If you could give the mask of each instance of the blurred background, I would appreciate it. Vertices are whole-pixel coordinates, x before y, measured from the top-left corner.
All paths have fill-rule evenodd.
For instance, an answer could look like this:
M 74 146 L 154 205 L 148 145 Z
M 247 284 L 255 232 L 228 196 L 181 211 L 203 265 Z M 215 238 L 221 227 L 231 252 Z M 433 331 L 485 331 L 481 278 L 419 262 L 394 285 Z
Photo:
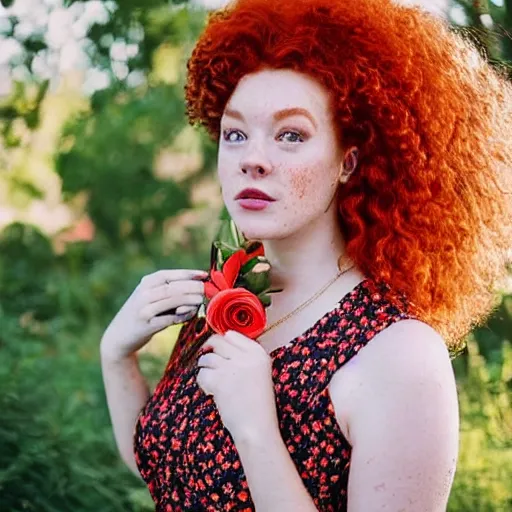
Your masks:
M 161 268 L 208 268 L 210 245 L 223 204 L 215 175 L 216 148 L 203 133 L 186 124 L 183 90 L 187 58 L 210 10 L 223 2 L 144 0 L 0 0 L 0 511 L 78 512 L 155 510 L 144 484 L 126 469 L 117 454 L 104 394 L 98 350 L 101 334 L 143 275 Z M 461 451 L 448 511 L 512 511 L 512 275 L 509 288 L 504 290 L 500 307 L 485 326 L 468 335 L 466 350 L 454 360 L 461 410 Z M 472 38 L 493 65 L 512 64 L 512 0 L 476 1 L 425 0 L 422 6 L 448 19 L 455 29 Z M 158 334 L 141 352 L 141 367 L 153 387 L 158 382 L 180 325 Z

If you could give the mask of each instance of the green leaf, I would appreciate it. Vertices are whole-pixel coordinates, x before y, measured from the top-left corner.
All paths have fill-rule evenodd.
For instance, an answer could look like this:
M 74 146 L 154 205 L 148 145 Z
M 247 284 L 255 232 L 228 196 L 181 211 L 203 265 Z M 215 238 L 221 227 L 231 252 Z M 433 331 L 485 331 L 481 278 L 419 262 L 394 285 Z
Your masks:
M 232 253 L 236 252 L 238 249 L 238 248 L 223 241 L 217 240 L 213 242 L 214 246 L 219 249 L 223 249 L 232 251 Z
M 240 239 L 238 230 L 233 220 L 230 220 L 229 225 L 230 223 L 230 229 L 233 240 L 236 247 L 241 247 Z
M 270 285 L 270 277 L 267 272 L 263 273 L 257 273 L 249 272 L 243 276 L 244 280 L 247 284 L 247 288 L 253 293 L 258 294 L 266 290 Z
M 28 128 L 33 129 L 34 129 L 38 126 L 40 121 L 39 108 L 35 108 L 35 109 L 30 111 L 25 114 L 24 118 Z
M 269 289 L 265 291 L 265 292 L 269 294 L 282 292 L 285 289 Z
M 40 36 L 32 35 L 22 43 L 27 51 L 31 53 L 38 53 L 39 51 L 47 49 L 47 46 L 45 42 Z
M 271 297 L 270 297 L 264 293 L 262 293 L 258 295 L 258 297 L 264 306 L 265 307 L 267 307 L 271 305 Z

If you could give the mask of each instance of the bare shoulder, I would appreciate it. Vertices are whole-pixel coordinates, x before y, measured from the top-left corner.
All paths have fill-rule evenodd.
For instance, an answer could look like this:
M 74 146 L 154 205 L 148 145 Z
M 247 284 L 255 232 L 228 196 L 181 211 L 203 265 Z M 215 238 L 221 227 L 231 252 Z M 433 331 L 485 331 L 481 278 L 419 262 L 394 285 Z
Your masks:
M 454 383 L 454 376 L 447 346 L 441 335 L 434 329 L 426 323 L 415 319 L 405 319 L 392 324 L 379 333 L 362 348 L 356 357 L 359 358 L 360 378 L 370 383 L 384 385 L 388 379 L 392 382 L 401 379 L 418 381 L 422 379 L 428 381 L 436 379 L 444 383 Z
M 415 319 L 405 319 L 394 323 L 375 335 L 360 351 L 356 356 L 360 372 L 370 373 L 367 377 L 388 373 L 401 372 L 410 372 L 414 374 L 418 371 L 433 370 L 429 365 L 433 365 L 438 370 L 450 368 L 449 374 L 451 374 L 451 366 L 448 349 L 444 340 L 438 332 L 426 323 Z
M 414 501 L 417 505 L 416 510 L 442 510 L 448 498 L 457 460 L 459 419 L 456 383 L 447 347 L 441 335 L 426 323 L 412 319 L 405 319 L 391 325 L 379 333 L 334 376 L 329 389 L 338 420 L 352 447 L 349 495 L 350 510 L 376 510 L 382 501 L 398 506 L 405 506 L 404 511 Z
M 395 379 L 400 375 L 407 380 L 407 373 L 414 378 L 426 373 L 428 379 L 436 378 L 444 382 L 453 390 L 455 381 L 447 347 L 444 340 L 438 332 L 426 323 L 415 319 L 405 319 L 394 323 L 375 335 L 356 355 L 334 374 L 329 387 L 330 394 L 341 429 L 351 444 L 349 424 L 351 419 L 357 412 L 363 392 L 373 385 L 383 385 L 387 379 Z

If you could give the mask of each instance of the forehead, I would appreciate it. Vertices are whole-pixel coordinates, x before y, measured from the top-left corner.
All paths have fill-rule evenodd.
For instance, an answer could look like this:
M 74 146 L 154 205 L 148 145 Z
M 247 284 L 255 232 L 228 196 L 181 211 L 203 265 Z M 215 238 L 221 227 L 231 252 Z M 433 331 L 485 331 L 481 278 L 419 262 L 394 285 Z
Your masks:
M 232 109 L 243 112 L 244 116 L 257 116 L 268 115 L 278 110 L 288 108 L 304 108 L 310 111 L 314 116 L 320 120 L 327 117 L 330 104 L 328 91 L 322 85 L 307 75 L 291 70 L 263 70 L 244 76 L 239 82 L 228 102 L 226 108 Z

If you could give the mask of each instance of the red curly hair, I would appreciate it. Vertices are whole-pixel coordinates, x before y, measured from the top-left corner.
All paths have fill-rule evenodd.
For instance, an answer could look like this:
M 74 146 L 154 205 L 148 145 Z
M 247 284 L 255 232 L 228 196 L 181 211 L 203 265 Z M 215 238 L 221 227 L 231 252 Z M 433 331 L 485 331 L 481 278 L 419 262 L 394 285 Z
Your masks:
M 214 140 L 218 141 L 222 112 L 242 76 L 265 68 L 276 69 L 287 68 L 312 76 L 329 90 L 337 133 L 342 147 L 358 146 L 360 155 L 358 168 L 337 193 L 339 223 L 349 256 L 365 275 L 387 281 L 394 290 L 407 296 L 413 314 L 440 332 L 452 353 L 464 347 L 466 334 L 486 320 L 500 302 L 499 286 L 507 275 L 512 236 L 512 85 L 478 53 L 473 44 L 452 31 L 447 23 L 418 7 L 403 6 L 388 0 L 298 0 L 289 3 L 271 0 L 238 0 L 211 14 L 187 64 L 186 102 L 190 123 L 203 125 Z

